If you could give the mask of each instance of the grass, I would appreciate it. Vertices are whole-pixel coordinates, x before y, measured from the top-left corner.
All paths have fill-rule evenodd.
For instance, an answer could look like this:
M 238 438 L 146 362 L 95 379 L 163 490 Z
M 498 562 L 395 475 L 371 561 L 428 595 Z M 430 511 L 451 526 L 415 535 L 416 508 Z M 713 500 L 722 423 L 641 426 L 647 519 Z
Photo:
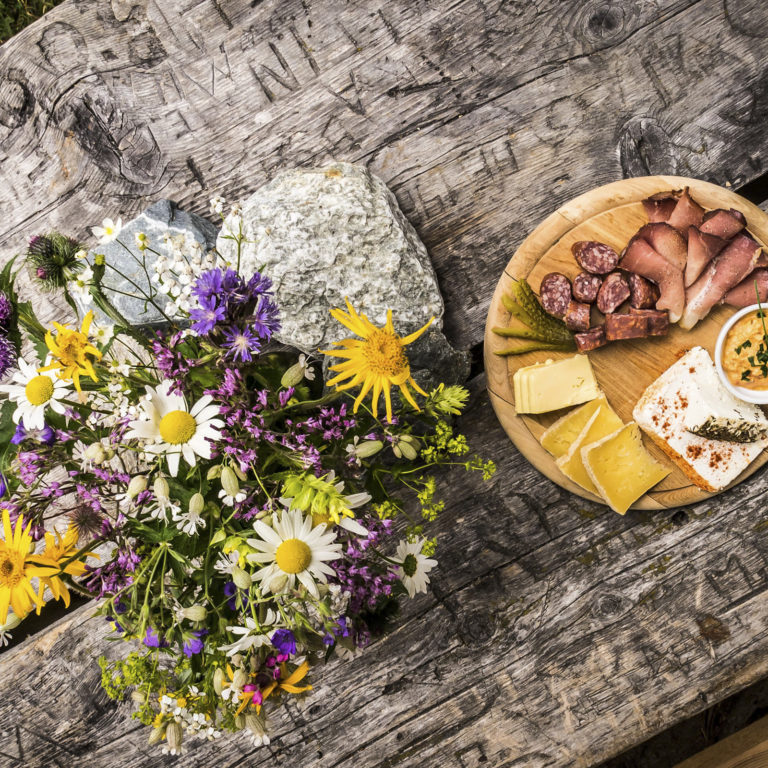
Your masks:
M 0 44 L 5 42 L 22 29 L 59 4 L 63 0 L 0 0 Z

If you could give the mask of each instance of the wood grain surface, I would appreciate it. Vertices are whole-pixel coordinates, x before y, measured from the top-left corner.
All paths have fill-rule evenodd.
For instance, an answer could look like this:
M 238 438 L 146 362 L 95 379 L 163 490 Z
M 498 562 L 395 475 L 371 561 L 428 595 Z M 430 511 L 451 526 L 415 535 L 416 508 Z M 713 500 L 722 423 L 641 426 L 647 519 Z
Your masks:
M 693 197 L 708 209 L 720 208 L 740 210 L 747 218 L 749 231 L 763 244 L 768 243 L 768 215 L 755 205 L 732 191 L 700 180 L 668 176 L 654 176 L 621 180 L 589 191 L 560 207 L 535 228 L 513 255 L 499 280 L 487 317 L 484 350 L 485 366 L 491 401 L 502 426 L 518 449 L 546 476 L 573 493 L 597 501 L 603 501 L 567 478 L 558 468 L 554 459 L 539 443 L 541 435 L 563 412 L 535 415 L 518 415 L 515 410 L 512 377 L 519 368 L 549 359 L 567 358 L 574 353 L 533 352 L 517 356 L 499 356 L 497 352 L 515 345 L 515 341 L 501 337 L 491 329 L 510 325 L 510 317 L 501 300 L 514 280 L 525 278 L 537 294 L 543 277 L 550 272 L 559 272 L 573 279 L 581 270 L 570 251 L 573 243 L 584 240 L 604 242 L 620 253 L 630 239 L 647 220 L 641 201 L 652 194 L 689 187 Z M 631 422 L 633 409 L 647 387 L 687 350 L 702 345 L 712 356 L 720 327 L 736 310 L 720 305 L 688 332 L 673 324 L 668 336 L 611 343 L 588 354 L 598 383 L 612 407 L 625 423 Z M 715 495 L 701 490 L 649 439 L 645 439 L 646 448 L 666 467 L 672 469 L 671 474 L 633 505 L 634 509 L 673 508 L 702 501 Z M 768 452 L 763 452 L 731 485 L 744 481 L 768 461 Z
M 738 187 L 761 178 L 768 141 L 768 13 L 762 0 L 399 0 L 383 3 L 336 0 L 69 0 L 0 49 L 0 259 L 22 250 L 27 236 L 54 226 L 82 236 L 106 215 L 129 217 L 162 195 L 203 214 L 213 193 L 244 197 L 283 168 L 342 160 L 364 163 L 388 183 L 429 249 L 447 302 L 446 328 L 453 341 L 466 347 L 480 343 L 493 288 L 511 255 L 538 221 L 582 192 L 624 177 L 663 174 L 691 176 Z M 313 698 L 275 713 L 277 737 L 268 749 L 255 750 L 245 741 L 226 741 L 171 760 L 146 744 L 146 731 L 101 693 L 95 656 L 127 652 L 122 645 L 104 643 L 108 626 L 84 607 L 43 634 L 0 656 L 0 765 L 12 768 L 86 768 L 176 765 L 493 768 L 594 765 L 755 681 L 768 670 L 766 505 L 768 486 L 764 471 L 719 498 L 676 512 L 634 512 L 623 518 L 590 501 L 580 500 L 540 475 L 507 439 L 488 403 L 484 378 L 478 376 L 463 427 L 477 449 L 498 462 L 499 471 L 490 485 L 458 473 L 445 478 L 446 512 L 434 529 L 442 547 L 433 592 L 408 605 L 400 627 L 353 662 L 319 669 Z

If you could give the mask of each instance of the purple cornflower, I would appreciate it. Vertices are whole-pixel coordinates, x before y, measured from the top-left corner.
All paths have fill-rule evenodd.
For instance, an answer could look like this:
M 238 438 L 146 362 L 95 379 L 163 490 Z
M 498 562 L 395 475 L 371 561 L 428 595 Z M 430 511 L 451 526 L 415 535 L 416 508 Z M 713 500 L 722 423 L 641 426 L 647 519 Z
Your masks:
M 192 294 L 200 300 L 213 298 L 219 296 L 222 291 L 222 273 L 220 269 L 215 269 L 202 273 L 195 283 L 192 290 Z
M 207 336 L 214 330 L 217 324 L 225 320 L 227 316 L 226 306 L 218 304 L 215 297 L 207 297 L 199 299 L 200 308 L 195 308 L 190 311 L 190 318 L 193 322 L 192 329 L 201 336 Z
M 16 365 L 16 352 L 14 344 L 4 335 L 0 334 L 0 376 L 2 376 Z
M 271 636 L 271 643 L 281 654 L 292 655 L 296 653 L 296 642 L 294 634 L 289 629 L 276 629 Z
M 145 637 L 143 640 L 144 645 L 151 648 L 161 648 L 168 647 L 169 643 L 163 639 L 161 637 L 152 627 L 147 627 Z
M 35 429 L 29 430 L 25 429 L 23 423 L 19 423 L 16 428 L 14 435 L 10 441 L 12 444 L 19 445 L 26 439 L 43 443 L 50 446 L 56 441 L 56 433 L 54 429 L 46 424 L 42 430 Z
M 269 298 L 265 296 L 261 296 L 258 305 L 254 310 L 250 318 L 254 330 L 262 339 L 270 339 L 274 333 L 280 330 L 279 315 L 279 311 L 277 305 Z
M 248 362 L 252 361 L 252 354 L 260 352 L 260 341 L 250 328 L 240 329 L 234 326 L 232 326 L 224 331 L 225 341 L 224 347 L 228 348 L 228 353 L 232 356 L 235 361 Z
M 11 302 L 6 293 L 0 291 L 0 325 L 6 328 L 13 314 L 13 307 Z
M 183 653 L 189 658 L 196 654 L 200 653 L 203 649 L 204 645 L 203 637 L 208 634 L 208 629 L 202 629 L 200 630 L 194 630 L 187 635 L 185 633 L 185 640 L 183 646 Z

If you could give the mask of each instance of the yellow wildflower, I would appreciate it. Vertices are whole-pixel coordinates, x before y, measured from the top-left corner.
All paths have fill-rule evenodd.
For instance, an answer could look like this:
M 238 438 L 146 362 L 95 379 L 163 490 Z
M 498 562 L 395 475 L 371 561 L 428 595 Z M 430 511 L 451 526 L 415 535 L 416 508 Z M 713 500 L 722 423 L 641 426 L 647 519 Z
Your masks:
M 254 684 L 246 685 L 240 694 L 241 704 L 236 712 L 237 716 L 250 704 L 254 705 L 258 714 L 263 703 L 276 689 L 283 690 L 289 693 L 298 694 L 312 690 L 312 685 L 300 686 L 296 685 L 307 675 L 310 667 L 308 662 L 304 661 L 301 665 L 294 670 L 290 675 L 285 678 L 281 677 L 288 671 L 285 663 L 280 663 L 281 679 L 271 682 L 262 691 Z M 227 667 L 232 679 L 231 667 Z M 255 678 L 256 674 L 251 674 L 251 678 Z
M 9 605 L 17 616 L 21 618 L 25 617 L 35 604 L 40 609 L 43 604 L 42 597 L 35 593 L 30 580 L 35 577 L 41 578 L 50 576 L 59 571 L 58 565 L 44 556 L 29 555 L 33 542 L 29 534 L 31 523 L 24 529 L 23 515 L 19 515 L 14 529 L 11 524 L 9 510 L 2 509 L 2 521 L 4 540 L 0 540 L 0 626 L 7 621 Z
M 77 552 L 78 530 L 76 526 L 71 524 L 63 537 L 57 531 L 45 533 L 46 548 L 42 553 L 44 557 L 60 566 L 62 562 L 69 559 Z M 42 602 L 42 596 L 46 586 L 50 588 L 51 592 L 56 600 L 62 599 L 69 608 L 70 598 L 69 590 L 61 578 L 61 574 L 65 573 L 74 576 L 82 576 L 86 571 L 85 563 L 75 559 L 57 573 L 40 577 L 39 590 L 38 595 Z M 84 553 L 83 558 L 89 555 L 97 557 L 93 552 Z
M 80 331 L 71 329 L 56 322 L 52 323 L 57 333 L 55 337 L 50 329 L 46 334 L 45 342 L 53 357 L 53 363 L 39 369 L 41 373 L 50 370 L 58 370 L 58 378 L 66 381 L 73 380 L 76 390 L 81 391 L 80 378 L 82 374 L 88 375 L 94 382 L 98 381 L 93 362 L 101 359 L 102 354 L 96 347 L 89 343 L 88 334 L 93 318 L 93 312 L 89 311 L 85 316 Z
M 361 386 L 360 391 L 354 402 L 354 412 L 356 412 L 367 393 L 373 388 L 372 403 L 373 416 L 377 417 L 378 401 L 382 391 L 385 397 L 387 421 L 392 421 L 392 411 L 390 390 L 393 385 L 399 386 L 403 396 L 416 410 L 420 410 L 408 388 L 409 383 L 421 395 L 427 395 L 411 377 L 410 368 L 404 348 L 419 337 L 433 322 L 434 316 L 419 330 L 403 338 L 395 332 L 392 321 L 392 312 L 388 309 L 386 325 L 380 328 L 374 326 L 364 314 L 358 314 L 347 299 L 347 313 L 340 309 L 332 309 L 331 313 L 334 318 L 361 338 L 357 339 L 349 338 L 333 343 L 343 350 L 319 350 L 325 354 L 347 359 L 343 362 L 330 367 L 339 374 L 328 381 L 328 385 L 334 385 L 340 390 Z

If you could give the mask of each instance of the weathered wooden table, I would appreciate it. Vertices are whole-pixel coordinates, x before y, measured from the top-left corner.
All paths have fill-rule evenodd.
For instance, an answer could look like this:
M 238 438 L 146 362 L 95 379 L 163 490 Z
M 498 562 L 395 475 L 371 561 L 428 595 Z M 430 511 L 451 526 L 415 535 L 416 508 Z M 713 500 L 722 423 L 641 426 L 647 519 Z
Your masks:
M 389 184 L 430 251 L 447 302 L 447 332 L 458 346 L 479 346 L 492 288 L 513 250 L 542 217 L 579 192 L 625 176 L 664 173 L 697 176 L 768 198 L 762 158 L 768 146 L 768 9 L 763 0 L 404 0 L 397 2 L 288 0 L 69 0 L 0 49 L 0 247 L 3 260 L 23 247 L 26 236 L 55 226 L 82 236 L 105 215 L 130 216 L 161 196 L 204 214 L 211 195 L 245 196 L 282 168 L 343 159 L 366 164 Z M 165 758 L 146 744 L 146 731 L 101 693 L 96 658 L 106 647 L 107 624 L 88 605 L 0 658 L 0 765 L 5 766 L 315 766 L 521 767 L 594 765 L 760 678 L 768 671 L 768 478 L 764 472 L 710 503 L 669 513 L 631 513 L 625 518 L 571 496 L 541 477 L 515 450 L 495 421 L 479 370 L 472 382 L 474 398 L 462 425 L 478 449 L 500 466 L 490 485 L 456 472 L 440 527 L 441 557 L 432 592 L 408 607 L 398 630 L 351 663 L 327 665 L 306 708 L 288 706 L 277 715 L 277 739 L 257 751 L 241 740 L 214 744 L 180 758 Z

